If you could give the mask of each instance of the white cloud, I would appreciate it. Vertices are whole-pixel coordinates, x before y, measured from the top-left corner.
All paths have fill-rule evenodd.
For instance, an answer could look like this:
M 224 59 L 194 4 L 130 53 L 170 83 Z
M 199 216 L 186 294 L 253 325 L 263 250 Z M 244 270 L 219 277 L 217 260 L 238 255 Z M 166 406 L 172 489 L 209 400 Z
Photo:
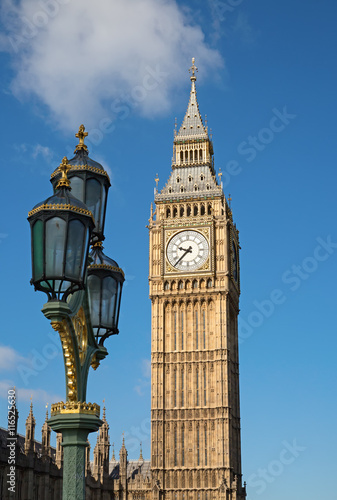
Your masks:
M 16 161 L 18 162 L 26 168 L 28 164 L 32 173 L 36 174 L 38 173 L 45 176 L 49 177 L 51 172 L 51 168 L 55 169 L 58 163 L 60 163 L 60 159 L 58 159 L 58 162 L 55 160 L 56 156 L 53 150 L 47 146 L 44 146 L 40 144 L 32 144 L 23 143 L 19 144 L 13 144 L 13 147 L 16 153 Z
M 21 388 L 16 386 L 15 388 L 17 401 L 28 401 L 32 398 L 33 402 L 37 402 L 48 403 L 52 404 L 61 401 L 62 399 L 59 395 L 51 393 L 41 389 L 31 389 Z M 8 380 L 0 380 L 0 398 L 7 398 L 9 389 L 13 389 L 15 385 L 14 381 Z
M 87 128 L 99 127 L 101 119 L 112 120 L 122 118 L 135 109 L 143 116 L 152 117 L 169 110 L 171 92 L 187 79 L 187 67 L 193 55 L 204 76 L 210 68 L 216 69 L 224 66 L 219 52 L 207 46 L 202 29 L 188 19 L 186 12 L 173 0 L 84 0 L 80 2 L 73 0 L 19 0 L 15 3 L 10 0 L 3 0 L 1 9 L 3 24 L 7 31 L 8 37 L 6 41 L 1 39 L 0 47 L 4 50 L 12 50 L 15 75 L 11 90 L 18 97 L 37 97 L 48 109 L 52 118 L 61 127 L 72 130 L 83 122 Z
M 17 398 L 21 401 L 28 401 L 32 398 L 33 402 L 38 401 L 45 403 L 53 404 L 59 402 L 63 399 L 60 395 L 48 392 L 44 390 L 40 389 L 27 389 L 18 387 L 16 390 L 17 392 Z
M 35 159 L 39 156 L 40 156 L 48 162 L 51 162 L 53 158 L 54 154 L 52 150 L 49 147 L 45 146 L 40 145 L 42 144 L 38 144 L 33 147 L 32 153 L 32 157 Z
M 30 364 L 30 360 L 22 356 L 16 351 L 12 347 L 8 346 L 0 345 L 0 370 L 11 371 L 16 369 L 19 364 L 23 363 Z

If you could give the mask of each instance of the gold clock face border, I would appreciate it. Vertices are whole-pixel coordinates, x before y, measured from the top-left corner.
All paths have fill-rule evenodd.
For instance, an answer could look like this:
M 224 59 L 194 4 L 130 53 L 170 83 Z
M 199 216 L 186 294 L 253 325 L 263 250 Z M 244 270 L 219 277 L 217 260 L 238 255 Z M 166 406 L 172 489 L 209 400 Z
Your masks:
M 164 253 L 165 257 L 164 262 L 164 275 L 168 275 L 191 276 L 203 272 L 211 271 L 211 255 L 212 251 L 211 240 L 211 227 L 209 226 L 205 227 L 193 226 L 191 227 L 181 227 L 174 229 L 165 229 L 164 248 Z M 201 233 L 206 239 L 209 249 L 209 253 L 207 258 L 204 264 L 202 264 L 199 268 L 192 271 L 180 270 L 173 267 L 168 260 L 167 255 L 167 247 L 171 239 L 176 235 L 185 231 L 195 231 Z

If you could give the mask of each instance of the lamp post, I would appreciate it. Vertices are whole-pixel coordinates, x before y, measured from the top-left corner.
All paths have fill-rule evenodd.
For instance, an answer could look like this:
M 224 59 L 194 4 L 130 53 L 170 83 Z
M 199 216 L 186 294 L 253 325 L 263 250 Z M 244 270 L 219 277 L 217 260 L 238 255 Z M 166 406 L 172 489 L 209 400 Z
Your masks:
M 54 194 L 34 207 L 29 213 L 28 219 L 31 227 L 32 257 L 32 283 L 36 289 L 47 293 L 48 301 L 41 310 L 60 336 L 64 358 L 66 385 L 66 400 L 52 405 L 49 424 L 54 431 L 62 432 L 62 445 L 64 449 L 63 476 L 63 500 L 85 500 L 85 452 L 88 434 L 98 430 L 101 424 L 99 405 L 86 402 L 87 380 L 90 366 L 96 369 L 108 353 L 104 343 L 109 336 L 118 333 L 118 322 L 124 274 L 116 262 L 104 255 L 102 246 L 108 189 L 110 185 L 109 177 L 100 164 L 89 158 L 84 139 L 87 135 L 82 124 L 77 135 L 79 139 L 74 158 L 68 160 L 65 156 L 60 165 L 51 176 Z

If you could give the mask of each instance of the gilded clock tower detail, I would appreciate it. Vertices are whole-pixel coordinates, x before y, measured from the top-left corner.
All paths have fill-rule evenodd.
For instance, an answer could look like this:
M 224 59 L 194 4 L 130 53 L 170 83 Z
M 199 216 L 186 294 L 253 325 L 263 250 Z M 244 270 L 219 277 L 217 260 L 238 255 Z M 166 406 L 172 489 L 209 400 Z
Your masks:
M 238 319 L 240 287 L 239 248 L 238 230 L 233 222 L 231 209 L 215 174 L 212 141 L 200 115 L 196 92 L 196 69 L 193 58 L 191 69 L 191 93 L 186 113 L 179 131 L 175 131 L 171 174 L 165 186 L 155 194 L 155 212 L 151 211 L 149 226 L 150 245 L 149 254 L 149 281 L 152 306 L 151 447 L 151 468 L 153 480 L 153 498 L 175 500 L 245 500 L 246 494 L 242 484 L 241 461 L 238 341 Z

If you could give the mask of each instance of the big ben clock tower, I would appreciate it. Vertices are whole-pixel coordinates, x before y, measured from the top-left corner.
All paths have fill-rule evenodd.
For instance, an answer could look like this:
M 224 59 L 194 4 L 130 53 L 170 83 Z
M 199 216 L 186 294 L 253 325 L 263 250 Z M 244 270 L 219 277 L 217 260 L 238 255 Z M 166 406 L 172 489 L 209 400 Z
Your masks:
M 215 173 L 212 142 L 200 115 L 196 93 L 196 67 L 192 58 L 190 99 L 182 125 L 174 138 L 172 170 L 165 187 L 155 197 L 156 208 L 149 221 L 150 247 L 150 264 L 149 279 L 152 308 L 151 443 L 151 464 L 154 499 L 183 500 L 244 500 L 246 495 L 242 481 L 241 464 L 239 384 L 238 341 L 238 318 L 240 288 L 238 232 L 232 218 L 232 213 Z

